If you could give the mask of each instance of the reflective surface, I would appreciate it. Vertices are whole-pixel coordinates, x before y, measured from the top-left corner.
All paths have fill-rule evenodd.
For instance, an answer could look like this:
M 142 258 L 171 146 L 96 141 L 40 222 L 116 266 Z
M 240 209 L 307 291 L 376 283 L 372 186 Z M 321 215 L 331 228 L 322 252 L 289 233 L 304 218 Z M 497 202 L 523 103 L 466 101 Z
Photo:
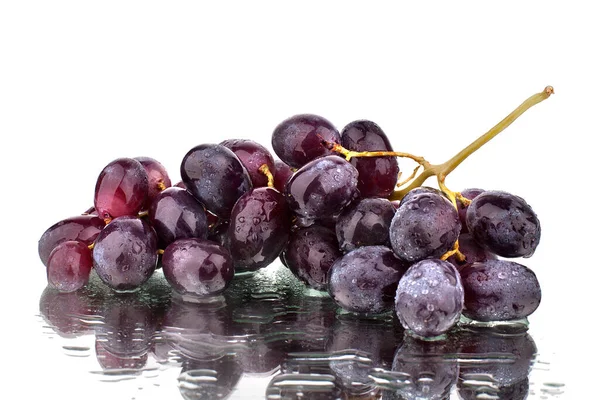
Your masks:
M 44 290 L 39 299 L 40 331 L 50 339 L 47 346 L 62 346 L 62 353 L 56 357 L 73 357 L 73 369 L 79 368 L 76 358 L 95 358 L 95 362 L 87 363 L 88 372 L 97 379 L 99 388 L 109 384 L 122 387 L 122 398 L 170 398 L 176 391 L 185 399 L 521 399 L 564 398 L 565 384 L 546 380 L 548 367 L 540 358 L 534 338 L 521 326 L 511 329 L 461 325 L 440 340 L 423 342 L 405 333 L 394 315 L 365 319 L 340 311 L 329 297 L 319 292 L 308 290 L 284 267 L 276 263 L 258 272 L 236 277 L 224 295 L 204 302 L 192 302 L 171 291 L 160 270 L 136 293 L 114 294 L 94 275 L 85 289 L 75 293 L 61 294 L 50 288 Z

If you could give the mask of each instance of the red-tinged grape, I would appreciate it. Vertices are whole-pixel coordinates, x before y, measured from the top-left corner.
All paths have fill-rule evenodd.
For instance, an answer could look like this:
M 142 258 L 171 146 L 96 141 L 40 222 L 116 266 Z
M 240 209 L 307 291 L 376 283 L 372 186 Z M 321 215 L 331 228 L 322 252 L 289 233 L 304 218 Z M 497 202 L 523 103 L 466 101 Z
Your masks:
M 364 198 L 349 205 L 339 216 L 335 227 L 336 233 L 340 248 L 343 252 L 347 252 L 361 246 L 380 245 L 390 246 L 389 235 L 390 225 L 396 210 L 389 200 L 380 198 Z
M 86 245 L 91 245 L 105 225 L 104 220 L 95 215 L 81 215 L 65 219 L 53 225 L 43 233 L 38 243 L 38 253 L 44 265 L 48 266 L 48 258 L 53 249 L 59 244 L 66 241 L 74 240 L 82 242 Z
M 66 241 L 57 245 L 51 253 L 48 259 L 47 273 L 48 283 L 61 292 L 72 292 L 80 289 L 87 284 L 93 264 L 92 257 L 92 253 L 88 246 L 82 242 L 76 241 Z
M 481 263 L 477 262 L 461 270 L 461 275 L 465 293 L 465 308 L 463 313 L 466 317 L 479 321 L 507 321 L 525 318 L 533 313 L 538 307 L 541 301 L 541 289 L 535 273 L 525 266 L 511 261 L 503 260 L 488 260 Z
M 297 171 L 288 182 L 285 189 L 285 195 L 291 210 L 299 216 L 310 219 L 317 219 L 329 217 L 339 214 L 345 206 L 351 203 L 359 194 L 357 187 L 358 171 L 348 162 L 337 156 L 327 156 L 309 162 Z
M 266 187 L 268 184 L 267 176 L 258 169 L 263 165 L 266 165 L 273 174 L 275 167 L 274 160 L 269 150 L 260 144 L 254 141 L 245 139 L 230 139 L 222 142 L 220 144 L 228 148 L 234 152 L 249 173 L 252 183 L 254 187 Z
M 144 168 L 147 174 L 149 187 L 148 188 L 148 197 L 144 209 L 147 209 L 162 190 L 171 186 L 171 181 L 165 167 L 158 161 L 149 157 L 135 157 L 134 159 L 140 162 Z
M 468 206 L 463 205 L 463 203 L 457 199 L 457 209 L 461 223 L 462 228 L 460 233 L 469 233 L 468 228 L 466 222 L 466 215 Z M 470 188 L 464 190 L 460 192 L 463 197 L 469 200 L 473 200 L 477 196 L 485 191 L 484 189 L 474 188 Z
M 361 314 L 378 314 L 392 310 L 394 306 L 394 298 L 399 281 L 406 269 L 406 265 L 395 257 L 391 249 L 383 246 L 364 246 L 348 253 L 336 261 L 330 269 L 328 277 L 328 289 L 331 296 L 336 303 L 345 310 Z
M 157 265 L 157 236 L 150 224 L 139 218 L 124 216 L 115 219 L 105 227 L 96 239 L 93 251 L 94 267 L 98 275 L 105 284 L 116 291 L 130 291 L 138 288 L 150 278 Z
M 160 245 L 163 249 L 177 239 L 195 237 L 197 238 L 206 239 L 208 232 L 207 219 L 205 210 L 201 203 L 192 195 L 184 189 L 176 187 L 172 187 L 164 190 L 156 197 L 149 209 L 149 219 L 158 236 Z
M 311 288 L 318 290 L 327 290 L 327 277 L 329 270 L 335 261 L 342 256 L 335 233 L 329 229 L 316 224 L 306 228 L 302 228 L 292 232 L 288 242 L 282 254 L 282 261 L 284 265 L 290 269 L 295 276 Z
M 398 178 L 399 168 L 397 159 L 394 157 L 356 157 L 351 160 L 352 165 L 359 171 L 358 189 L 363 197 L 387 197 L 391 195 L 395 188 Z M 368 151 L 393 151 L 391 144 L 386 135 L 380 127 L 372 121 L 364 120 L 360 120 L 349 123 L 342 131 L 341 136 L 341 145 L 348 150 L 361 152 Z
M 321 144 L 323 140 L 332 143 L 340 144 L 340 137 L 339 133 L 332 123 L 320 116 L 309 114 L 300 114 L 289 118 L 280 123 L 275 129 L 272 135 L 272 147 L 279 158 L 285 163 L 294 168 L 299 168 L 311 161 L 319 157 L 336 154 Z
M 219 294 L 225 290 L 234 276 L 234 266 L 230 255 L 225 248 L 212 242 L 195 238 L 176 240 L 165 249 L 162 259 L 163 269 L 165 277 L 176 292 L 182 295 L 189 295 L 201 297 L 210 296 Z
M 483 262 L 492 259 L 497 259 L 496 255 L 482 248 L 472 237 L 469 233 L 462 233 L 459 237 L 459 250 L 465 257 L 464 261 L 459 261 L 457 255 L 450 256 L 447 260 L 455 266 L 460 272 L 463 268 L 467 267 L 476 262 Z
M 94 204 L 99 216 L 105 219 L 110 219 L 122 216 L 132 216 L 137 214 L 145 204 L 148 196 L 149 187 L 148 176 L 145 169 L 139 161 L 129 158 L 119 158 L 108 164 L 101 172 L 96 183 Z
M 236 203 L 232 211 L 227 236 L 227 244 L 235 265 L 236 271 L 253 271 L 268 265 L 277 258 L 286 244 L 291 226 L 290 215 L 284 196 L 273 188 L 264 187 L 254 189 L 242 196 Z
M 540 241 L 541 233 L 540 222 L 532 208 L 521 198 L 506 192 L 498 191 L 486 191 L 474 198 L 467 210 L 466 219 L 468 228 L 473 237 L 481 246 L 502 257 L 530 257 L 535 251 Z
M 428 258 L 438 258 L 451 249 L 458 238 L 461 227 L 457 212 L 451 202 L 442 196 L 435 193 L 421 193 L 412 197 L 401 205 L 395 214 L 390 226 L 390 240 L 393 250 L 400 259 L 412 263 Z
M 294 173 L 293 168 L 278 159 L 274 161 L 275 169 L 273 173 L 274 179 L 274 187 L 278 190 L 283 193 L 285 189 L 285 186 L 293 174 Z
M 459 320 L 463 307 L 465 295 L 460 276 L 455 267 L 448 262 L 437 259 L 426 259 L 412 265 L 402 277 L 398 285 L 395 302 L 397 316 L 405 329 L 410 330 L 419 337 L 434 337 L 443 334 L 453 327 Z
M 181 165 L 181 175 L 187 189 L 211 212 L 221 218 L 228 219 L 235 203 L 241 196 L 252 189 L 251 179 L 246 169 L 236 155 L 225 146 L 213 144 L 204 144 L 192 148 L 185 156 Z

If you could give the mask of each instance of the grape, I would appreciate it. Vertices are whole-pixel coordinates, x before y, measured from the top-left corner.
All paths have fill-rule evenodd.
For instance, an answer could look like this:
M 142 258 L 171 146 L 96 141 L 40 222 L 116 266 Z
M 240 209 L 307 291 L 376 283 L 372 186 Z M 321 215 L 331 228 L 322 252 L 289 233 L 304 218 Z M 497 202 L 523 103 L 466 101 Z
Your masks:
M 464 315 L 472 319 L 480 321 L 504 321 L 525 318 L 534 312 L 540 304 L 541 298 L 541 289 L 535 273 L 523 265 L 508 260 L 488 260 L 482 263 L 477 262 L 468 267 L 461 270 L 461 274 L 465 292 L 465 306 Z
M 396 210 L 389 200 L 379 198 L 365 198 L 353 203 L 344 210 L 337 219 L 337 223 L 335 227 L 336 233 L 340 248 L 344 253 L 353 250 L 358 247 L 373 245 L 384 245 L 389 246 L 389 229 Z
M 131 216 L 137 214 L 145 204 L 148 196 L 149 190 L 148 176 L 145 169 L 139 161 L 129 158 L 119 158 L 108 164 L 101 172 L 96 183 L 94 204 L 99 216 L 105 219 L 110 219 L 127 215 Z
M 148 188 L 148 197 L 144 209 L 147 209 L 158 195 L 166 188 L 171 187 L 171 181 L 165 168 L 161 163 L 154 159 L 149 157 L 135 157 L 134 159 L 140 162 L 144 168 L 147 174 L 149 187 Z
M 299 229 L 291 233 L 289 240 L 282 255 L 283 264 L 290 269 L 295 276 L 311 288 L 318 290 L 327 290 L 327 275 L 329 270 L 333 264 L 341 255 L 335 233 L 329 229 L 316 224 L 309 227 Z
M 477 196 L 467 209 L 466 220 L 469 231 L 477 242 L 483 247 L 502 257 L 531 257 L 540 241 L 541 231 L 540 222 L 531 207 L 520 197 L 501 191 L 488 191 Z
M 404 328 L 412 331 L 417 335 L 423 337 L 434 337 L 445 333 L 455 325 L 460 317 L 464 302 L 464 291 L 459 274 L 455 267 L 448 262 L 437 259 L 426 259 L 412 265 L 399 281 L 395 301 L 396 313 Z
M 438 194 L 425 192 L 414 196 L 402 204 L 396 212 L 390 226 L 390 240 L 392 248 L 398 257 L 404 261 L 413 263 L 428 258 L 438 258 L 451 249 L 458 238 L 461 227 L 457 212 L 450 201 Z
M 299 168 L 311 161 L 320 157 L 335 154 L 324 146 L 321 141 L 340 144 L 340 136 L 338 131 L 329 121 L 322 117 L 310 114 L 296 115 L 281 122 L 275 129 L 272 135 L 272 147 L 279 158 L 285 163 L 294 168 Z
M 181 176 L 188 190 L 211 212 L 221 218 L 228 219 L 235 202 L 245 193 L 252 189 L 251 179 L 246 169 L 235 154 L 225 146 L 212 144 L 204 144 L 192 148 L 185 156 L 181 165 Z
M 225 248 L 229 248 L 228 241 L 228 235 L 229 221 L 221 221 L 214 226 L 210 231 L 207 239 L 216 243 L 224 247 Z
M 398 179 L 399 167 L 396 157 L 356 157 L 351 159 L 351 163 L 359 172 L 358 188 L 363 197 L 387 197 L 391 195 L 396 185 Z M 346 149 L 360 152 L 369 151 L 393 151 L 392 147 L 386 135 L 380 127 L 372 121 L 364 120 L 359 120 L 350 123 L 344 128 L 341 134 L 341 144 Z
M 206 239 L 208 233 L 207 218 L 205 211 L 201 203 L 187 191 L 178 187 L 172 187 L 166 189 L 160 193 L 150 207 L 148 217 L 158 236 L 161 247 L 164 248 L 177 239 L 194 237 L 204 239 Z
M 456 255 L 453 255 L 447 259 L 460 271 L 464 268 L 476 262 L 482 262 L 493 259 L 497 259 L 496 255 L 484 249 L 475 242 L 471 235 L 467 233 L 462 233 L 459 237 L 459 250 L 465 257 L 465 261 L 459 261 Z
M 398 208 L 400 206 L 416 196 L 423 193 L 435 194 L 446 197 L 445 196 L 445 195 L 441 190 L 434 188 L 426 186 L 421 186 L 411 190 L 400 200 Z
M 43 233 L 38 243 L 38 253 L 44 265 L 48 266 L 48 258 L 53 249 L 59 244 L 66 241 L 73 240 L 82 242 L 86 245 L 91 245 L 104 227 L 105 223 L 102 219 L 97 216 L 91 215 L 82 215 L 65 219 L 53 225 Z
M 315 219 L 329 217 L 340 213 L 344 207 L 359 195 L 357 188 L 358 171 L 348 162 L 338 156 L 326 156 L 310 162 L 296 172 L 288 182 L 285 189 L 285 193 L 290 209 L 300 217 Z
M 341 307 L 352 312 L 364 314 L 376 314 L 392 310 L 394 303 L 394 297 L 399 280 L 406 269 L 404 263 L 397 259 L 389 248 L 382 246 L 364 246 L 346 254 L 335 262 L 331 268 L 328 276 L 329 292 L 334 301 Z
M 462 226 L 461 233 L 469 233 L 468 228 L 466 222 L 466 215 L 468 206 L 464 206 L 462 202 L 457 200 L 457 209 Z M 462 191 L 461 194 L 464 197 L 470 200 L 472 200 L 477 196 L 485 191 L 484 189 L 474 188 L 470 188 Z
M 275 165 L 274 160 L 270 152 L 263 146 L 255 141 L 243 139 L 230 139 L 222 142 L 220 144 L 228 148 L 234 152 L 248 172 L 254 187 L 266 187 L 268 183 L 267 176 L 258 169 L 265 163 L 272 173 L 275 171 Z
M 227 236 L 227 244 L 235 265 L 236 271 L 255 270 L 267 266 L 278 257 L 288 239 L 288 233 L 291 227 L 289 211 L 284 196 L 275 189 L 266 187 L 254 189 L 242 196 L 236 203 L 232 211 Z
M 116 218 L 107 225 L 97 237 L 93 251 L 94 267 L 98 275 L 105 284 L 116 291 L 126 291 L 136 289 L 148 280 L 156 268 L 157 260 L 157 239 L 156 234 L 152 227 L 142 219 L 127 216 Z
M 195 238 L 176 240 L 166 248 L 162 257 L 162 264 L 165 277 L 175 291 L 182 295 L 209 296 L 218 294 L 224 291 L 234 276 L 234 269 L 231 257 L 225 248 L 212 242 Z
M 56 246 L 50 254 L 48 260 L 47 273 L 48 283 L 57 289 L 62 292 L 72 292 L 80 289 L 87 284 L 93 264 L 91 250 L 83 242 L 75 241 L 65 241 Z
M 285 186 L 293 174 L 292 168 L 283 162 L 279 160 L 275 160 L 274 163 L 275 167 L 275 171 L 273 172 L 274 180 L 274 187 L 279 191 L 283 193 L 285 189 Z

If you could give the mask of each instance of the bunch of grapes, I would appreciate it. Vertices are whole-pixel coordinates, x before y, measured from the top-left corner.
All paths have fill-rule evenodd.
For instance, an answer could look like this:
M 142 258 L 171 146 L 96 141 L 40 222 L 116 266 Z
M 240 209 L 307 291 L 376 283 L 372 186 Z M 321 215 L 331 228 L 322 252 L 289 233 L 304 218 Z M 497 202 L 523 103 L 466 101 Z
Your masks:
M 277 258 L 311 289 L 327 292 L 342 309 L 361 315 L 375 315 L 394 311 L 404 327 L 418 337 L 430 338 L 446 333 L 463 315 L 475 321 L 511 321 L 525 318 L 535 311 L 541 301 L 541 290 L 534 271 L 508 258 L 532 256 L 540 240 L 540 222 L 531 207 L 520 197 L 503 191 L 472 189 L 455 192 L 446 187 L 445 179 L 462 161 L 513 122 L 522 112 L 549 97 L 554 91 L 549 87 L 529 98 L 510 115 L 444 164 L 434 165 L 422 157 L 394 151 L 384 131 L 374 122 L 363 120 L 351 122 L 340 132 L 326 119 L 312 114 L 296 115 L 278 124 L 272 135 L 272 147 L 279 161 L 262 145 L 251 140 L 227 140 L 217 144 L 202 144 L 189 150 L 181 162 L 181 182 L 173 185 L 163 165 L 150 157 L 122 158 L 110 162 L 101 172 L 95 186 L 94 207 L 80 215 L 60 221 L 44 232 L 39 242 L 39 256 L 46 267 L 49 284 L 62 292 L 77 291 L 87 284 L 92 268 L 106 285 L 116 291 L 136 291 L 159 267 L 175 293 L 185 298 L 205 301 L 225 291 L 236 273 L 246 273 L 266 267 Z M 418 165 L 407 179 L 400 181 L 398 157 L 410 158 Z M 422 185 L 430 177 L 437 179 L 439 189 Z

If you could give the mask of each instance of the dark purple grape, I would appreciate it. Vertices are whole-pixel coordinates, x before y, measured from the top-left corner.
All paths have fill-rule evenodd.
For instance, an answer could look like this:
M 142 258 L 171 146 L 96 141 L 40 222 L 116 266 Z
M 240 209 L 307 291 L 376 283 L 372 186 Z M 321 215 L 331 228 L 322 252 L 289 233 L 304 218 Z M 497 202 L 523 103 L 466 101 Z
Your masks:
M 338 156 L 327 156 L 310 162 L 296 172 L 288 182 L 285 189 L 285 195 L 291 210 L 299 216 L 310 219 L 324 218 L 339 214 L 342 210 L 346 206 L 359 195 L 357 188 L 358 171 L 348 162 Z
M 469 233 L 462 233 L 459 237 L 459 250 L 465 257 L 465 261 L 459 261 L 457 256 L 455 255 L 450 256 L 447 260 L 455 266 L 460 272 L 463 268 L 467 267 L 476 262 L 483 262 L 492 259 L 497 259 L 496 255 L 484 249 L 478 244 L 477 244 Z
M 98 275 L 105 284 L 116 291 L 127 291 L 136 289 L 148 280 L 156 268 L 157 262 L 157 236 L 150 224 L 139 218 L 125 216 L 117 218 L 107 225 L 97 237 L 93 251 L 94 267 Z
M 398 285 L 395 302 L 397 316 L 405 329 L 410 330 L 420 337 L 433 337 L 443 334 L 453 327 L 459 321 L 464 302 L 464 291 L 459 274 L 455 267 L 448 262 L 437 259 L 426 259 L 412 265 L 402 277 Z
M 340 137 L 339 133 L 332 123 L 320 116 L 309 114 L 296 115 L 281 122 L 275 129 L 272 135 L 272 147 L 279 158 L 285 163 L 294 168 L 299 168 L 311 161 L 320 157 L 335 154 L 321 143 L 323 140 L 333 143 L 340 144 Z
M 335 233 L 329 229 L 316 224 L 309 227 L 299 229 L 291 233 L 286 247 L 282 255 L 284 265 L 288 267 L 296 277 L 312 288 L 318 290 L 327 290 L 327 275 L 330 268 L 337 259 L 342 256 Z
M 428 258 L 438 258 L 451 249 L 458 238 L 461 226 L 456 210 L 450 201 L 440 195 L 433 193 L 421 193 L 404 202 L 396 212 L 390 227 L 390 240 L 393 250 L 400 259 L 412 263 Z
M 347 252 L 361 246 L 380 245 L 390 246 L 389 235 L 390 224 L 395 214 L 396 210 L 389 200 L 380 198 L 365 198 L 355 202 L 345 208 L 343 212 L 339 215 L 335 229 L 340 248 L 343 252 Z
M 171 181 L 165 167 L 158 161 L 149 157 L 135 157 L 134 159 L 140 162 L 144 168 L 147 174 L 149 187 L 148 188 L 148 197 L 144 209 L 147 209 L 158 195 L 166 188 L 171 187 Z
M 234 269 L 231 257 L 225 248 L 212 242 L 195 238 L 176 240 L 165 249 L 162 259 L 163 270 L 165 277 L 176 292 L 182 295 L 190 295 L 202 297 L 220 294 L 227 288 L 234 275 Z
M 277 258 L 286 244 L 291 226 L 290 215 L 284 196 L 273 188 L 264 187 L 254 189 L 242 196 L 236 203 L 232 211 L 228 231 L 228 247 L 234 262 L 236 271 L 253 271 L 268 265 Z
M 356 157 L 351 159 L 351 163 L 359 171 L 358 189 L 363 197 L 389 197 L 393 192 L 398 180 L 399 167 L 396 157 Z M 393 151 L 392 147 L 386 135 L 380 127 L 372 121 L 364 120 L 360 120 L 349 123 L 342 131 L 341 136 L 341 145 L 347 149 L 360 152 L 367 151 Z
M 275 165 L 274 160 L 269 150 L 260 144 L 254 141 L 245 139 L 230 139 L 222 142 L 220 144 L 228 148 L 234 152 L 248 172 L 252 181 L 253 187 L 266 187 L 268 183 L 268 180 L 265 174 L 258 169 L 265 163 L 273 175 L 275 171 Z
M 187 188 L 196 198 L 200 200 L 209 211 L 221 218 L 228 219 L 235 202 L 244 194 L 252 189 L 252 184 L 249 174 L 237 156 L 225 146 L 212 144 L 204 144 L 192 148 L 185 156 L 181 165 L 181 177 Z
M 274 160 L 275 169 L 273 173 L 274 179 L 274 187 L 279 191 L 283 193 L 285 189 L 285 186 L 293 174 L 294 172 L 290 166 L 279 160 Z
M 416 196 L 423 193 L 436 194 L 445 197 L 445 195 L 441 190 L 434 188 L 426 186 L 420 186 L 409 191 L 399 202 L 398 208 L 403 204 L 410 200 Z
M 464 315 L 474 320 L 481 321 L 504 321 L 525 318 L 534 312 L 540 304 L 541 298 L 541 289 L 535 273 L 528 268 L 520 264 L 505 260 L 488 260 L 482 263 L 476 262 L 469 267 L 461 269 L 461 274 L 465 292 L 465 306 Z
M 149 219 L 158 236 L 160 245 L 163 249 L 175 240 L 183 238 L 197 238 L 206 239 L 208 232 L 206 213 L 201 203 L 192 195 L 184 189 L 176 187 L 172 187 L 164 190 L 156 197 L 149 209 Z
M 481 246 L 502 257 L 531 257 L 539 243 L 541 235 L 541 229 L 540 222 L 533 210 L 522 198 L 502 191 L 487 191 L 477 196 L 468 207 L 466 218 L 468 228 L 473 237 Z
M 461 233 L 469 233 L 468 228 L 466 222 L 466 215 L 468 207 L 464 205 L 461 201 L 457 200 L 457 209 L 461 223 L 462 228 Z M 462 191 L 461 194 L 464 197 L 470 200 L 472 200 L 477 196 L 485 191 L 484 189 L 474 188 L 470 188 Z
M 137 214 L 145 204 L 148 196 L 149 190 L 148 176 L 145 169 L 139 161 L 129 158 L 120 158 L 111 162 L 103 169 L 98 178 L 96 183 L 94 204 L 99 216 L 105 219 L 110 219 L 122 216 L 132 216 Z
M 86 245 L 91 245 L 105 225 L 103 219 L 93 215 L 82 215 L 65 219 L 53 225 L 43 233 L 38 243 L 38 253 L 44 265 L 48 265 L 48 258 L 53 249 L 59 244 L 66 241 L 73 240 L 82 242 Z
M 88 246 L 82 242 L 76 241 L 66 241 L 57 245 L 51 253 L 48 259 L 47 273 L 48 283 L 61 292 L 72 292 L 80 289 L 87 284 L 93 264 L 91 251 Z
M 328 281 L 328 287 L 330 295 L 339 306 L 349 311 L 362 314 L 376 314 L 388 311 L 393 309 L 397 285 L 400 278 L 406 270 L 405 264 L 395 257 L 391 249 L 383 246 L 364 246 L 348 253 L 334 263 L 329 272 Z

